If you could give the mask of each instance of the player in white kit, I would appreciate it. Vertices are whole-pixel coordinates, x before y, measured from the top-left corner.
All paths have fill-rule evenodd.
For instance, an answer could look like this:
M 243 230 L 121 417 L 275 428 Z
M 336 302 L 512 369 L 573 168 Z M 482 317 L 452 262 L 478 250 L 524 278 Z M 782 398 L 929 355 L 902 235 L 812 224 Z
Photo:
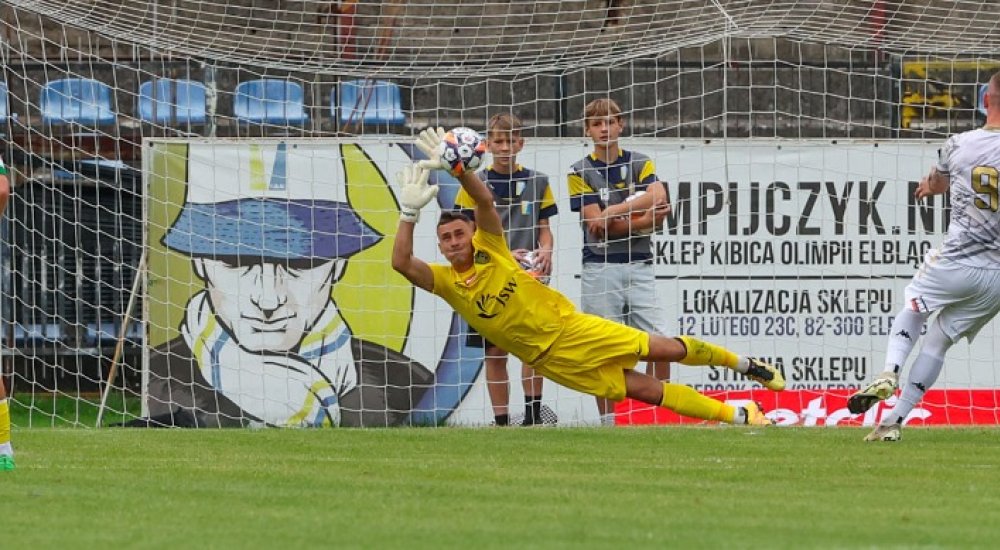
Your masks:
M 866 411 L 874 404 L 891 396 L 897 388 L 900 371 L 926 324 L 926 335 L 895 407 L 883 416 L 878 426 L 865 437 L 865 441 L 896 441 L 900 439 L 902 423 L 939 376 L 947 350 L 964 336 L 970 341 L 1000 310 L 1000 129 L 1000 72 L 991 77 L 986 97 L 987 117 L 985 127 L 951 136 L 939 152 L 938 162 L 918 185 L 915 195 L 919 199 L 951 191 L 951 214 L 948 234 L 938 249 L 930 250 L 905 291 L 905 305 L 893 322 L 887 346 L 885 368 L 868 386 L 850 397 L 847 408 L 856 415 Z M 928 319 L 936 312 L 938 316 L 928 323 Z

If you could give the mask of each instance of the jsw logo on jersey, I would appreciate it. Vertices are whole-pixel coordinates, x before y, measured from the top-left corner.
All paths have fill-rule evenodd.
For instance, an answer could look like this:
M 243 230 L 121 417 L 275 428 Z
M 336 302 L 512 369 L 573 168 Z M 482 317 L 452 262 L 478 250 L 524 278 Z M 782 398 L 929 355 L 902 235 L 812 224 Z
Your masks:
M 484 319 L 490 319 L 496 316 L 501 312 L 515 292 L 517 288 L 517 284 L 513 276 L 501 289 L 497 294 L 485 292 L 478 297 L 475 301 L 476 306 L 479 311 L 478 316 Z

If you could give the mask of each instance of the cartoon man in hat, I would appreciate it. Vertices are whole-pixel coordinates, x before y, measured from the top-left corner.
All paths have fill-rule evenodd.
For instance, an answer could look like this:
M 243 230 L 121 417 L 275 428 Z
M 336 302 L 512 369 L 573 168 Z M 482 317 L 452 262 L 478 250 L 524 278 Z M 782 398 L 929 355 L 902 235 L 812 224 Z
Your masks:
M 179 337 L 151 350 L 148 410 L 151 424 L 222 427 L 257 425 L 294 426 L 384 426 L 405 423 L 413 406 L 433 382 L 433 373 L 400 353 L 352 334 L 331 296 L 332 287 L 342 275 L 349 257 L 379 242 L 383 236 L 367 225 L 344 199 L 345 189 L 338 160 L 322 150 L 279 143 L 276 147 L 236 146 L 190 147 L 185 205 L 163 238 L 163 246 L 191 257 L 193 271 L 205 287 L 189 299 Z

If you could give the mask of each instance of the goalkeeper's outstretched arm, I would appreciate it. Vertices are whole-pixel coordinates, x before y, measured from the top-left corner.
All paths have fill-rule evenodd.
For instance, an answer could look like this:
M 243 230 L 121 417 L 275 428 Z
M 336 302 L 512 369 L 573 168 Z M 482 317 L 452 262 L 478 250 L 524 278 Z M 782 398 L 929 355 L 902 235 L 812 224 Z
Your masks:
M 433 290 L 433 273 L 427 263 L 413 255 L 413 236 L 415 223 L 401 219 L 395 237 L 392 256 L 392 267 L 414 285 L 430 292 Z
M 478 228 L 486 232 L 497 235 L 503 235 L 503 228 L 501 220 L 494 203 L 492 193 L 486 185 L 475 172 L 467 171 L 458 177 L 463 188 L 475 202 L 475 220 Z
M 427 185 L 428 171 L 415 165 L 410 165 L 397 175 L 401 189 L 400 196 L 401 213 L 392 253 L 392 267 L 416 286 L 428 291 L 433 291 L 433 273 L 428 264 L 413 255 L 413 235 L 415 225 L 419 218 L 420 210 L 436 197 L 439 187 Z

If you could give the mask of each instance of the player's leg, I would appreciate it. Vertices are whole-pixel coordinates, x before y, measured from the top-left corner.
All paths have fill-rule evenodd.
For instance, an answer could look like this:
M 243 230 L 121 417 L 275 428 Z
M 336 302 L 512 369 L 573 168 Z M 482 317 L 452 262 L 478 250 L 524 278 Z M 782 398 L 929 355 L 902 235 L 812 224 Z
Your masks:
M 509 424 L 509 380 L 507 370 L 507 352 L 494 345 L 490 344 L 485 347 L 485 357 L 484 361 L 486 373 L 487 390 L 490 397 L 496 425 L 504 426 Z
M 657 379 L 665 382 L 670 380 L 671 372 L 671 362 L 662 361 L 660 362 L 647 362 L 647 373 Z
M 13 449 L 11 443 L 10 416 L 9 402 L 2 378 L 0 378 L 0 471 L 14 470 Z
M 614 402 L 608 399 L 598 396 L 596 399 L 597 409 L 603 426 L 613 426 L 615 423 Z
M 685 416 L 707 420 L 711 420 L 735 424 L 768 425 L 772 422 L 766 418 L 756 403 L 750 403 L 743 407 L 735 407 L 713 398 L 703 395 L 689 386 L 660 381 L 649 375 L 632 370 L 624 370 L 626 396 L 652 405 L 666 408 Z
M 648 404 L 667 407 L 681 414 L 698 418 L 737 423 L 766 423 L 755 404 L 739 409 L 703 395 L 688 386 L 662 382 L 648 375 L 634 371 L 638 359 L 652 356 L 656 360 L 682 360 L 687 354 L 684 344 L 678 340 L 655 335 L 592 315 L 577 313 L 566 318 L 564 330 L 545 356 L 534 365 L 537 372 L 554 382 L 574 390 L 615 401 L 630 397 Z
M 581 310 L 586 313 L 617 322 L 623 322 L 626 299 L 625 291 L 627 279 L 626 264 L 609 264 L 583 263 L 581 277 Z M 602 425 L 614 426 L 614 402 L 601 397 L 596 397 L 596 403 Z
M 952 302 L 940 308 L 937 317 L 927 325 L 927 332 L 895 407 L 883 416 L 878 427 L 866 437 L 865 441 L 894 441 L 900 438 L 902 424 L 940 375 L 946 353 L 958 341 L 963 338 L 974 339 L 978 332 L 995 317 L 1000 309 L 1000 275 L 997 271 L 962 267 L 963 274 L 956 273 L 951 276 Z
M 937 252 L 932 250 L 928 252 L 924 262 L 904 291 L 905 301 L 904 306 L 893 321 L 887 341 L 884 369 L 866 387 L 851 395 L 848 401 L 848 408 L 851 413 L 858 414 L 865 412 L 878 402 L 886 399 L 895 393 L 904 366 L 932 313 L 977 295 L 979 291 L 974 279 L 970 277 L 969 268 L 935 258 Z
M 543 384 L 543 378 L 539 375 L 528 365 L 522 363 L 522 385 L 525 401 L 525 415 L 523 423 L 524 426 L 542 424 L 541 409 L 541 403 Z
M 625 290 L 627 295 L 628 309 L 626 324 L 647 332 L 662 335 L 666 334 L 666 315 L 657 298 L 654 267 L 650 264 L 629 264 L 631 279 Z M 670 381 L 670 361 L 649 361 L 647 365 L 647 373 L 662 381 Z
M 649 352 L 642 359 L 656 361 L 672 361 L 691 366 L 723 366 L 740 373 L 774 391 L 783 391 L 785 387 L 785 380 L 779 369 L 759 359 L 739 355 L 722 346 L 688 336 L 670 338 L 650 333 Z
M 879 401 L 884 400 L 894 394 L 898 386 L 898 379 L 904 365 L 923 329 L 927 316 L 908 307 L 901 310 L 893 321 L 887 343 L 884 370 L 878 375 L 864 388 L 850 396 L 848 400 L 848 408 L 851 413 L 858 414 L 865 412 Z
M 507 353 L 483 338 L 478 332 L 471 328 L 466 340 L 466 346 L 474 348 L 480 348 L 484 350 L 484 364 L 487 389 L 493 410 L 496 425 L 504 426 L 509 424 L 509 412 L 508 408 L 509 396 L 509 391 L 507 371 Z
M 910 301 L 894 318 L 887 341 L 884 368 L 867 386 L 850 396 L 848 400 L 848 410 L 854 414 L 860 414 L 871 408 L 875 403 L 886 399 L 895 393 L 900 375 L 909 355 L 920 336 L 931 311 L 918 307 L 919 301 L 915 299 Z
M 908 379 L 894 408 L 885 414 L 877 427 L 865 437 L 865 441 L 898 441 L 901 436 L 901 428 L 904 421 L 929 388 L 935 383 L 942 369 L 945 355 L 953 344 L 952 339 L 943 332 L 939 318 L 930 324 L 919 353 L 912 366 Z

